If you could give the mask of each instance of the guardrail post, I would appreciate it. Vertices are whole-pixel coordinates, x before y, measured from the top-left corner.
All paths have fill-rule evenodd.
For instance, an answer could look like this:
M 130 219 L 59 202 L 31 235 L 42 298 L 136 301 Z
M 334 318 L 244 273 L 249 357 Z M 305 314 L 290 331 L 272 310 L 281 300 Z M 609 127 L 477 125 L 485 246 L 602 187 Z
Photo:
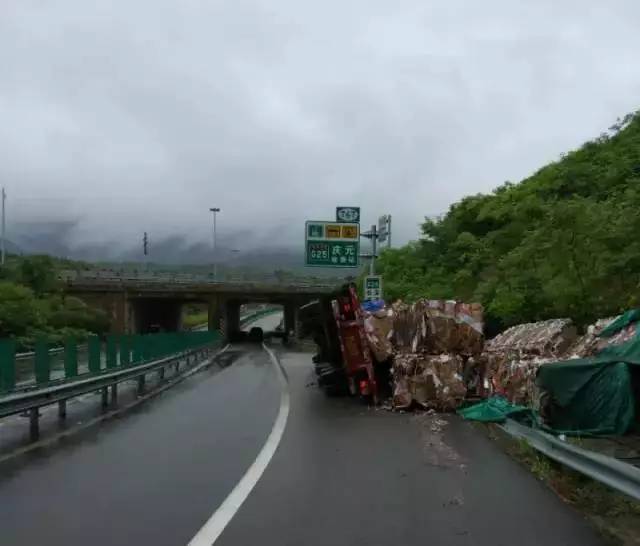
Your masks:
M 66 401 L 67 400 L 62 400 L 58 402 L 58 415 L 60 419 L 66 419 L 67 414 Z
M 31 441 L 37 441 L 39 438 L 39 408 L 31 408 L 29 412 L 30 422 L 30 437 Z
M 102 408 L 104 408 L 108 407 L 108 387 L 103 387 L 101 390 L 101 400 Z
M 142 395 L 144 394 L 145 386 L 145 378 L 144 374 L 138 377 L 138 382 L 137 393 L 138 395 Z
M 165 376 L 165 370 L 164 366 L 159 369 L 159 380 L 162 381 L 164 380 Z
M 112 385 L 111 390 L 111 401 L 114 406 L 117 405 L 118 401 L 118 384 L 116 383 Z

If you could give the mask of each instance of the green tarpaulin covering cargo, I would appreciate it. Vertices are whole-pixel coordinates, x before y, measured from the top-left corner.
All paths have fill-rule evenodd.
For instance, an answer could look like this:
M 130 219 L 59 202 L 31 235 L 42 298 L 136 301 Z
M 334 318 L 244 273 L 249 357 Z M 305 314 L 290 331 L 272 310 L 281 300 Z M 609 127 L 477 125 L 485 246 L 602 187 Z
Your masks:
M 613 336 L 625 328 L 635 329 L 629 340 L 621 344 L 607 347 L 592 357 L 574 359 L 545 364 L 539 367 L 536 384 L 543 394 L 541 408 L 544 419 L 544 427 L 558 433 L 586 436 L 595 435 L 623 435 L 636 425 L 640 385 L 640 324 L 640 310 L 636 309 L 623 314 L 606 327 L 599 335 L 604 338 Z M 532 422 L 542 422 L 531 409 L 513 405 L 503 398 L 496 397 L 460 410 L 459 414 L 467 419 L 483 421 L 503 422 L 507 417 Z
M 534 411 L 530 408 L 524 406 L 512 404 L 505 398 L 501 396 L 494 396 L 482 402 L 459 410 L 457 413 L 466 419 L 484 422 L 494 422 L 501 423 L 505 422 L 507 418 L 515 419 L 529 424 L 533 424 L 537 422 L 537 417 Z

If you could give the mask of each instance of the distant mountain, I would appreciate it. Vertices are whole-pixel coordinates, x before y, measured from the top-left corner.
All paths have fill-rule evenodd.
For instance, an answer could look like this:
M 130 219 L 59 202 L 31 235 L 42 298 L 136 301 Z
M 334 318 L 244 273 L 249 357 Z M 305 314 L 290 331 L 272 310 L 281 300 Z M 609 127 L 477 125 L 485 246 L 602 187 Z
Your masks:
M 7 250 L 13 253 L 24 254 L 48 254 L 60 257 L 96 263 L 119 264 L 130 264 L 151 262 L 157 266 L 167 266 L 171 269 L 182 269 L 189 266 L 205 270 L 214 262 L 212 245 L 201 241 L 191 241 L 185 236 L 177 235 L 158 240 L 151 238 L 148 257 L 142 255 L 142 245 L 134 247 L 123 247 L 113 243 L 92 244 L 72 244 L 72 235 L 77 226 L 74 222 L 44 222 L 24 223 L 12 226 L 12 231 L 16 233 L 15 240 Z M 313 277 L 344 277 L 358 274 L 348 270 L 337 270 L 329 268 L 307 268 L 304 264 L 304 254 L 302 248 L 270 247 L 244 249 L 239 244 L 237 249 L 226 245 L 218 246 L 216 260 L 220 268 L 237 271 L 273 273 L 278 270 L 290 272 L 297 275 Z M 232 236 L 226 240 L 235 240 Z

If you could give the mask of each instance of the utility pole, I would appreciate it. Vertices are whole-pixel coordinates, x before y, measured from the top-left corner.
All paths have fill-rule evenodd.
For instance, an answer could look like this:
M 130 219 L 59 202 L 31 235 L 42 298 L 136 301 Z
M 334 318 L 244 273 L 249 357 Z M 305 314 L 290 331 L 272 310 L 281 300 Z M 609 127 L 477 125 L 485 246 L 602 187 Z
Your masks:
M 222 209 L 215 207 L 209 209 L 211 213 L 212 211 L 213 217 L 212 234 L 213 244 L 213 280 L 216 281 L 217 279 L 217 234 L 216 213 L 220 212 Z
M 1 265 L 4 266 L 6 257 L 6 214 L 5 216 L 6 209 L 5 205 L 6 199 L 6 192 L 3 186 L 1 197 L 2 201 L 2 205 L 1 232 L 0 250 L 1 258 L 0 256 Z

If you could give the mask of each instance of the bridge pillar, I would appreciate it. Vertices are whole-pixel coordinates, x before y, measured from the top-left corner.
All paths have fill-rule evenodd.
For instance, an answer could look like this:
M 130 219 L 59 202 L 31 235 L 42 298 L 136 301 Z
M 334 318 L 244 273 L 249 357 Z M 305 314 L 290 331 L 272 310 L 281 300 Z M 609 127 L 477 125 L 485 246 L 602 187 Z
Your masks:
M 134 333 L 135 317 L 135 312 L 133 306 L 130 301 L 127 291 L 124 291 L 118 294 L 108 295 L 105 299 L 108 303 L 108 308 L 105 309 L 110 316 L 111 320 L 111 333 L 124 334 Z
M 224 338 L 226 338 L 225 312 L 225 302 L 220 296 L 214 296 L 209 299 L 208 306 L 208 327 L 209 331 L 220 331 Z
M 297 336 L 299 329 L 299 323 L 298 302 L 295 300 L 290 300 L 284 304 L 284 328 L 287 333 L 292 332 L 294 336 Z
M 240 309 L 241 305 L 239 301 L 228 301 L 226 305 L 226 311 L 225 315 L 226 323 L 226 333 L 228 339 L 233 340 L 236 336 L 240 330 Z
M 88 305 L 102 310 L 106 313 L 110 320 L 110 333 L 115 334 L 125 334 L 134 333 L 135 325 L 135 313 L 127 292 L 123 291 L 121 292 L 111 292 L 79 293 L 73 294 Z

